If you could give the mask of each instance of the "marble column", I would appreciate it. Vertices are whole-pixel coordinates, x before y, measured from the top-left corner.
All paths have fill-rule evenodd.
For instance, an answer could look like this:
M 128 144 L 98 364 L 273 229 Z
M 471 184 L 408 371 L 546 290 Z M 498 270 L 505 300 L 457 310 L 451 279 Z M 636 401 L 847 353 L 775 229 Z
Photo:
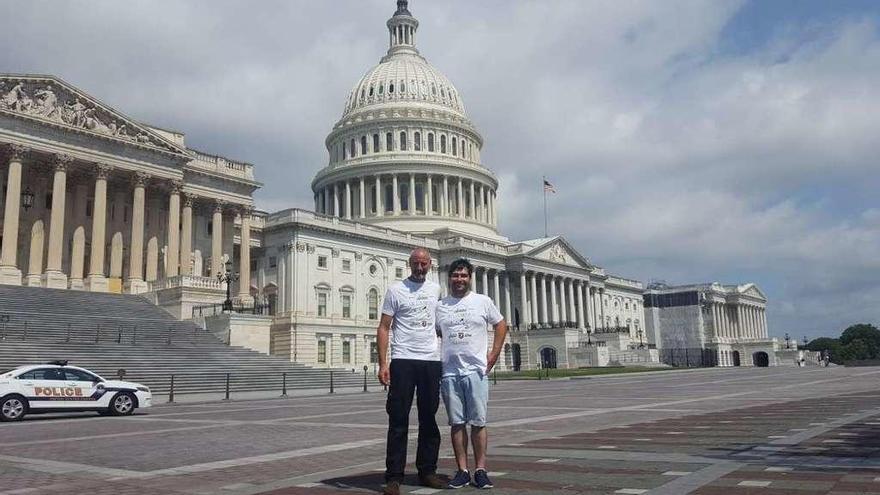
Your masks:
M 460 176 L 457 180 L 457 200 L 456 207 L 459 218 L 465 218 L 465 209 L 463 201 L 464 194 L 463 189 L 463 181 Z
M 351 221 L 352 217 L 352 200 L 351 187 L 350 183 L 347 179 L 345 182 L 345 218 Z
M 560 298 L 559 302 L 560 310 L 560 321 L 564 322 L 568 321 L 568 316 L 567 297 L 566 293 L 567 287 L 567 282 L 565 278 L 561 278 L 559 286 L 559 294 Z
M 133 176 L 133 195 L 131 235 L 130 239 L 129 274 L 125 289 L 127 293 L 138 294 L 147 291 L 147 285 L 144 280 L 143 275 L 144 233 L 145 203 L 145 188 L 150 176 L 139 172 Z
M 330 200 L 331 202 L 330 186 L 325 186 L 323 189 L 323 209 L 322 214 L 327 215 L 331 215 L 331 205 Z
M 171 184 L 171 190 L 169 196 L 169 205 L 167 235 L 165 278 L 169 278 L 179 276 L 180 235 L 180 217 L 181 191 L 184 183 L 174 180 Z
M 340 197 L 339 184 L 334 182 L 332 191 L 333 193 L 333 200 L 332 205 L 333 209 L 331 214 L 336 217 L 341 217 L 340 201 Z
M 62 272 L 62 263 L 64 243 L 64 229 L 66 197 L 66 174 L 68 166 L 72 161 L 72 157 L 65 155 L 55 155 L 52 206 L 50 220 L 50 226 L 47 263 L 46 270 L 42 277 L 41 282 L 44 287 L 62 289 L 67 289 L 67 275 Z
M 416 197 L 416 187 L 415 174 L 410 172 L 409 177 L 409 189 L 408 194 L 409 199 L 408 201 L 409 205 L 408 212 L 411 215 L 416 215 L 417 210 Z
M 508 325 L 512 325 L 513 320 L 513 316 L 511 312 L 511 277 L 509 272 L 505 271 L 504 274 L 504 314 Z
M 112 167 L 98 163 L 95 167 L 96 176 L 92 217 L 91 246 L 89 272 L 84 283 L 85 290 L 96 292 L 107 292 L 109 288 L 104 270 L 105 256 L 106 230 L 107 190 L 107 179 Z
M 484 268 L 482 272 L 482 277 L 481 281 L 482 287 L 482 294 L 486 296 L 489 296 L 488 278 L 488 268 Z
M 381 177 L 377 175 L 375 178 L 375 195 L 374 199 L 375 203 L 376 215 L 378 217 L 383 217 L 385 212 L 384 198 Z
M 469 218 L 476 221 L 475 192 L 475 185 L 473 181 L 470 181 L 469 188 L 469 194 L 468 205 L 470 214 Z
M 592 307 L 592 303 L 591 286 L 589 278 L 584 281 L 584 287 L 585 291 L 584 298 L 580 301 L 584 304 L 585 320 L 585 324 L 594 330 L 595 324 L 592 319 L 593 310 Z
M 194 200 L 193 196 L 187 194 L 182 196 L 181 223 L 180 254 L 180 275 L 188 276 L 192 275 L 193 228 L 193 208 Z
M 477 189 L 477 198 L 475 210 L 476 214 L 475 219 L 480 222 L 485 222 L 484 217 L 486 212 L 484 202 L 484 197 L 483 195 L 484 189 L 482 184 L 480 184 Z
M 541 310 L 541 323 L 548 323 L 550 320 L 548 315 L 547 294 L 547 275 L 542 273 L 541 280 L 540 296 Z
M 537 323 L 538 321 L 538 294 L 536 285 L 537 273 L 532 272 L 530 278 L 530 287 L 531 309 L 531 318 L 532 322 Z
M 440 207 L 440 215 L 444 217 L 450 216 L 449 211 L 449 197 L 448 176 L 444 175 L 443 178 L 443 184 L 442 199 Z
M 249 304 L 252 300 L 250 293 L 250 235 L 251 217 L 252 211 L 248 208 L 241 209 L 240 254 L 239 281 L 239 292 L 238 299 L 245 304 Z
M 223 201 L 217 200 L 215 203 L 212 216 L 212 223 L 211 244 L 212 248 L 211 261 L 211 277 L 215 277 L 221 273 L 225 273 L 225 269 L 223 261 L 223 211 L 225 204 Z
M 432 177 L 429 173 L 426 180 L 426 197 L 425 208 L 427 216 L 433 216 L 433 182 Z
M 365 177 L 360 177 L 359 182 L 359 218 L 364 219 L 366 216 L 366 204 L 365 181 Z
M 400 213 L 400 208 L 399 187 L 397 174 L 392 174 L 392 187 L 393 191 L 392 198 L 392 207 L 393 215 L 398 216 Z
M 712 318 L 712 323 L 713 333 L 716 340 L 720 337 L 719 327 L 718 320 L 719 322 L 717 307 L 717 303 L 711 302 L 710 306 Z
M 582 330 L 585 329 L 584 309 L 583 294 L 583 285 L 579 280 L 576 284 L 576 293 L 577 301 L 576 305 L 577 309 L 577 320 L 578 328 Z
M 527 297 L 526 290 L 527 292 L 526 276 L 524 271 L 521 271 L 520 274 L 520 320 L 521 330 L 526 329 L 529 323 L 527 305 L 528 307 Z
M 551 314 L 552 318 L 551 322 L 556 323 L 560 321 L 560 316 L 559 309 L 557 303 L 557 279 L 555 276 L 551 276 L 550 280 L 551 310 Z
M 599 292 L 599 301 L 601 320 L 601 327 L 606 329 L 607 325 L 605 310 L 605 304 L 604 297 L 605 289 L 600 287 Z
M 0 284 L 15 285 L 22 285 L 22 273 L 17 264 L 17 257 L 19 230 L 22 172 L 22 162 L 28 151 L 26 147 L 12 144 L 9 148 L 10 154 L 9 156 L 3 227 L 2 248 L 0 248 Z
M 500 283 L 499 279 L 500 275 L 500 272 L 496 270 L 493 277 L 493 292 L 492 297 L 495 305 L 500 311 L 501 307 L 500 302 Z
M 477 276 L 477 272 L 479 268 L 475 266 L 470 278 L 470 289 L 471 291 L 476 293 L 477 291 L 477 286 L 476 282 Z

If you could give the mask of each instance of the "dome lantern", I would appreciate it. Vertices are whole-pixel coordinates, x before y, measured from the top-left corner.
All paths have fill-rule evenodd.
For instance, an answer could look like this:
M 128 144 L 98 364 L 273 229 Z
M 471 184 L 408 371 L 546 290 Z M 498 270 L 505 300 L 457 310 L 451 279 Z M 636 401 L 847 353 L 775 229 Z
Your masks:
M 389 43 L 390 45 L 388 53 L 389 57 L 397 53 L 407 53 L 418 54 L 418 50 L 415 47 L 415 36 L 419 23 L 412 15 L 408 9 L 408 0 L 397 0 L 397 9 L 393 16 L 387 22 L 387 26 L 389 30 Z

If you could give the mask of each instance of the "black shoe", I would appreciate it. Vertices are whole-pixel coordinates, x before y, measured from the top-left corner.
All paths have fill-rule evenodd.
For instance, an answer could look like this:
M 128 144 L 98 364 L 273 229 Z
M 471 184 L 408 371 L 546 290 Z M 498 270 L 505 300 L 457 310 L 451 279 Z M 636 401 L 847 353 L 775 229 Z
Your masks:
M 448 487 L 452 489 L 458 489 L 468 485 L 471 479 L 468 471 L 464 470 L 457 470 L 452 480 L 448 483 Z
M 490 489 L 494 486 L 489 478 L 487 473 L 485 469 L 476 469 L 474 475 L 474 486 L 480 489 Z

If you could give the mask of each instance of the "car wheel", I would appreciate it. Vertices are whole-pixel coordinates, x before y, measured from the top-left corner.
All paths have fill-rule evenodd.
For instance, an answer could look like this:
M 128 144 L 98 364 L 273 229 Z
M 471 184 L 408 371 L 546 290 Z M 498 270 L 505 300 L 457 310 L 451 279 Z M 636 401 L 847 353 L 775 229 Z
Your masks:
M 110 414 L 117 416 L 124 416 L 131 415 L 134 411 L 136 407 L 136 399 L 131 393 L 125 392 L 119 392 L 112 400 L 110 406 Z
M 28 404 L 26 399 L 19 395 L 10 395 L 0 399 L 0 421 L 6 422 L 19 421 L 23 419 L 27 413 L 28 409 Z

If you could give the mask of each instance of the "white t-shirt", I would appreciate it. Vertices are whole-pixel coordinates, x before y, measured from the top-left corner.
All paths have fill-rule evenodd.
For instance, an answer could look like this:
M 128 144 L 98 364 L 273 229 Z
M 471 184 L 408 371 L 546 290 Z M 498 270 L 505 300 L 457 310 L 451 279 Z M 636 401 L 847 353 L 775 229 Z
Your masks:
M 440 286 L 429 279 L 422 283 L 416 283 L 407 278 L 391 285 L 387 290 L 383 304 L 382 313 L 393 317 L 391 341 L 391 358 L 436 361 L 440 360 L 439 344 L 435 328 L 436 309 L 440 296 Z
M 437 326 L 442 334 L 443 350 L 443 376 L 463 376 L 477 372 L 486 374 L 488 347 L 488 329 L 504 319 L 490 298 L 470 291 L 464 298 L 448 296 L 442 299 L 437 309 Z

